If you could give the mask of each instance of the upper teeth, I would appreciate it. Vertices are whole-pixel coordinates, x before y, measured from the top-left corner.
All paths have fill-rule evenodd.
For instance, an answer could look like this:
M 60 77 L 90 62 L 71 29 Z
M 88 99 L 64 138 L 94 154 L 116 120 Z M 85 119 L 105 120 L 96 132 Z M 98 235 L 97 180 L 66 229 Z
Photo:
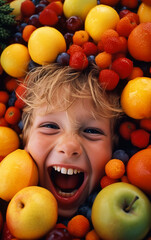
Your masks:
M 55 170 L 56 171 L 61 172 L 63 174 L 73 175 L 74 174 L 80 173 L 80 170 L 70 168 L 68 169 L 64 167 L 57 166 L 53 166 L 53 167 Z

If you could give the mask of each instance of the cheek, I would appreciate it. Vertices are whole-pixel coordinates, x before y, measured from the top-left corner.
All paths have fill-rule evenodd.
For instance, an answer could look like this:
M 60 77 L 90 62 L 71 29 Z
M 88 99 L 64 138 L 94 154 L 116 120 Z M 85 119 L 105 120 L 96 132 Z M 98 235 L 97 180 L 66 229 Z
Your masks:
M 45 153 L 44 149 L 46 149 L 45 146 L 45 141 L 41 141 L 43 140 L 37 137 L 31 136 L 30 136 L 28 141 L 25 146 L 26 151 L 30 153 L 30 154 L 37 164 L 38 166 L 42 161 L 43 163 L 43 161 L 45 157 Z
M 99 151 L 95 152 L 94 153 L 92 157 L 91 158 L 91 163 L 92 173 L 90 186 L 91 190 L 91 192 L 93 188 L 97 185 L 101 178 L 104 174 L 105 164 L 111 159 L 112 155 L 112 147 L 110 143 L 107 147 L 107 145 L 101 148 Z

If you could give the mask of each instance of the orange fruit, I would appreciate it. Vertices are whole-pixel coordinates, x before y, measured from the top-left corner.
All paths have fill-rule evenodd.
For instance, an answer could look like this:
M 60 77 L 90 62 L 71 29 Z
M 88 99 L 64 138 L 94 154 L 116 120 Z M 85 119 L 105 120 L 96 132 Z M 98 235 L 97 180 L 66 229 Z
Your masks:
M 124 112 L 129 116 L 135 119 L 151 118 L 151 78 L 145 77 L 138 77 L 134 79 L 129 81 L 123 90 L 122 94 L 121 95 L 121 105 L 123 109 Z
M 99 236 L 93 228 L 90 232 L 88 232 L 85 238 L 85 240 L 100 240 L 100 237 Z
M 85 216 L 81 215 L 77 215 L 70 219 L 70 221 L 68 223 L 67 228 L 70 234 L 75 237 L 80 238 L 84 237 L 89 231 L 90 229 L 90 225 L 89 221 Z
M 145 3 L 141 3 L 138 9 L 137 13 L 139 17 L 140 23 L 145 22 L 151 22 L 151 4 L 149 5 Z
M 0 126 L 0 156 L 4 156 L 4 157 L 15 150 L 19 148 L 20 143 L 19 138 L 16 132 L 12 129 L 8 127 L 6 127 Z
M 149 62 L 151 61 L 151 22 L 143 22 L 145 23 L 141 23 L 132 30 L 128 38 L 128 50 L 131 55 L 134 59 L 142 61 Z
M 151 195 L 151 148 L 147 148 L 136 153 L 129 159 L 127 166 L 127 176 L 130 183 L 138 187 L 148 194 Z
M 118 179 L 122 177 L 124 175 L 125 171 L 125 166 L 123 162 L 121 160 L 117 159 L 111 159 L 105 166 L 105 172 L 108 177 L 114 179 Z

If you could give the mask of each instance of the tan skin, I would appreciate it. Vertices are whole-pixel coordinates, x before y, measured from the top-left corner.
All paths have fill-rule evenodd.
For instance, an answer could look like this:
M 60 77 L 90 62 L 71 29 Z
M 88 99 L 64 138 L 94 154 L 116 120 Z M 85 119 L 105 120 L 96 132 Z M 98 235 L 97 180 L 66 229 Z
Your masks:
M 66 217 L 72 216 L 76 212 L 78 208 L 86 199 L 98 183 L 101 177 L 104 173 L 104 165 L 111 159 L 112 151 L 112 138 L 110 122 L 111 120 L 99 117 L 94 117 L 91 113 L 93 109 L 92 104 L 90 100 L 78 100 L 66 111 L 56 111 L 52 110 L 49 114 L 42 114 L 47 106 L 43 106 L 34 112 L 34 120 L 30 130 L 25 148 L 31 155 L 37 164 L 39 171 L 39 184 L 52 192 L 58 201 L 58 205 L 59 215 Z M 52 181 L 52 173 L 54 173 L 54 177 Z M 57 172 L 62 170 L 62 174 Z M 77 182 L 82 178 L 82 182 Z

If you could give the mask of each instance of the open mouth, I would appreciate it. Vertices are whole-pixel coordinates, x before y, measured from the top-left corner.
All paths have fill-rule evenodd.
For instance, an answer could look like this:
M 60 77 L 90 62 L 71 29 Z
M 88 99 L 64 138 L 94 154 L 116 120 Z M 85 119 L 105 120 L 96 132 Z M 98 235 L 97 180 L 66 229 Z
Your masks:
M 68 198 L 73 196 L 78 190 L 82 185 L 84 181 L 85 176 L 84 172 L 81 171 L 77 169 L 68 168 L 57 166 L 53 166 L 48 168 L 48 172 L 52 183 L 54 188 L 58 195 L 62 196 L 60 197 Z

